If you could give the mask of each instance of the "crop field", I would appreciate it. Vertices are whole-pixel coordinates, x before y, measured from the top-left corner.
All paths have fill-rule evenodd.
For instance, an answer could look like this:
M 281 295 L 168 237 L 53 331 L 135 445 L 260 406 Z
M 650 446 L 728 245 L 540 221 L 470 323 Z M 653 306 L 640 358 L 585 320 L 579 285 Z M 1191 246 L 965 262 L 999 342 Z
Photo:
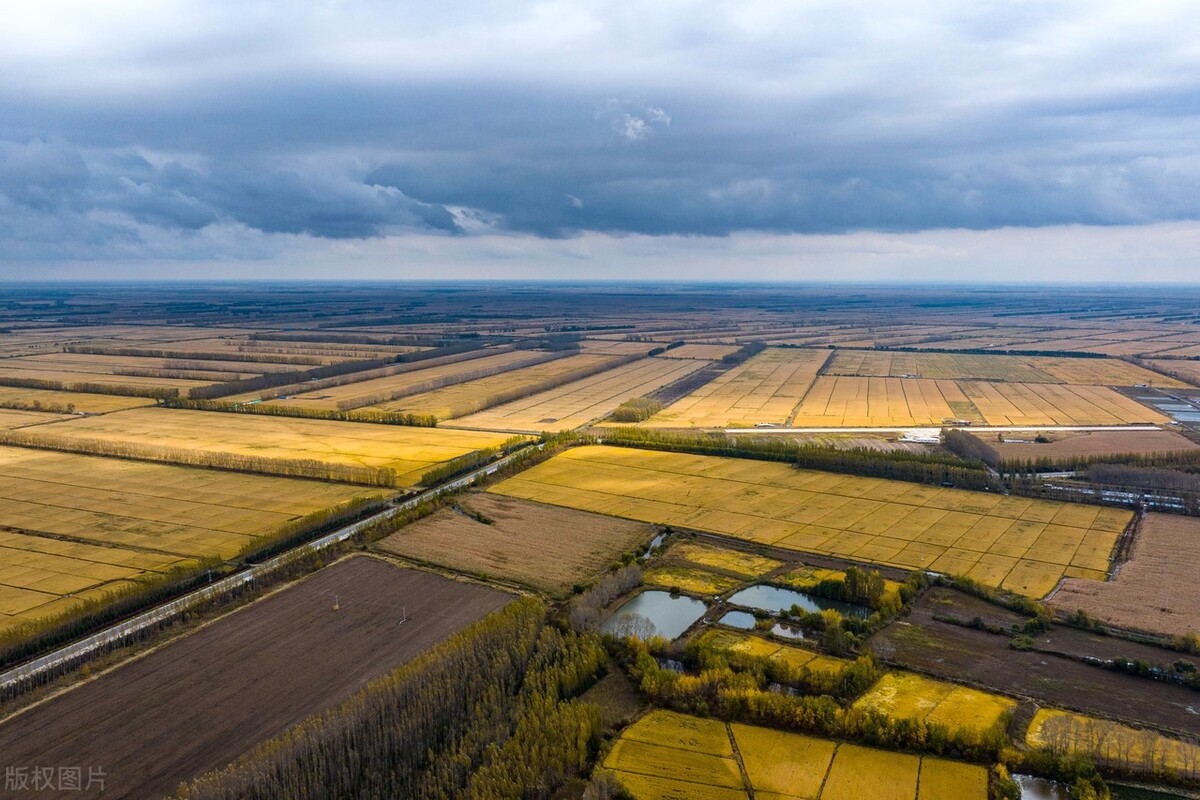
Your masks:
M 459 509 L 443 509 L 385 538 L 378 547 L 401 556 L 469 572 L 520 582 L 558 593 L 566 592 L 574 584 L 603 571 L 622 553 L 648 541 L 654 533 L 649 526 L 610 517 L 487 494 L 472 494 L 461 501 Z
M 429 468 L 476 450 L 501 444 L 504 434 L 241 414 L 202 412 L 162 408 L 140 408 L 101 416 L 81 418 L 34 429 L 51 446 L 94 440 L 111 444 L 146 444 L 189 451 L 299 460 L 351 467 L 380 468 L 392 472 L 398 485 L 414 486 Z
M 934 758 L 888 752 L 805 735 L 737 723 L 731 724 L 664 711 L 653 711 L 628 727 L 603 763 L 638 800 L 672 800 L 746 798 L 752 789 L 756 798 L 808 800 L 982 800 L 987 797 L 987 771 L 982 767 Z M 923 786 L 918 796 L 918 775 Z M 730 743 L 737 742 L 736 753 Z
M 1200 632 L 1200 593 L 1180 587 L 1193 587 L 1200 584 L 1200 519 L 1167 514 L 1149 513 L 1144 517 L 1129 561 L 1123 564 L 1113 580 L 1105 583 L 1074 579 L 1067 580 L 1050 602 L 1053 607 L 1071 613 L 1081 609 L 1094 617 L 1118 626 L 1169 635 Z
M 919 379 L 821 376 L 817 379 L 791 422 L 798 427 L 851 427 L 937 425 L 948 419 L 960 419 L 992 425 L 1114 425 L 1129 423 L 1160 423 L 1168 421 L 1166 417 L 1106 387 L 1096 386 Z
M 643 396 L 690 374 L 705 366 L 702 361 L 649 358 L 623 365 L 571 383 L 456 419 L 453 426 L 532 432 L 549 431 L 555 432 L 577 427 L 609 414 L 627 399 Z
M 486 369 L 504 369 L 529 361 L 532 355 L 526 351 L 509 351 L 474 359 L 420 369 L 312 391 L 293 394 L 285 398 L 275 398 L 268 401 L 271 406 L 337 409 L 340 403 L 355 403 L 359 401 L 405 391 L 430 381 L 445 380 Z
M 785 464 L 601 446 L 576 447 L 496 485 L 491 492 L 621 517 L 699 530 L 780 547 L 905 568 L 960 574 L 1031 597 L 1044 597 L 1064 575 L 1103 580 L 1115 542 L 1132 517 L 1132 512 L 796 469 Z
M 0 430 L 9 430 L 63 420 L 72 419 L 70 415 L 35 411 L 13 410 L 0 407 Z
M 718 360 L 737 351 L 738 347 L 733 345 L 696 344 L 692 343 L 668 350 L 658 356 L 659 358 L 682 359 L 697 359 L 709 361 Z
M 4 366 L 23 369 L 58 370 L 94 374 L 118 375 L 127 370 L 176 370 L 188 372 L 230 374 L 242 377 L 253 377 L 269 371 L 278 371 L 296 368 L 283 365 L 246 361 L 222 360 L 184 359 L 119 355 L 84 354 L 64 352 L 8 359 L 3 360 Z
M 1138 772 L 1157 772 L 1163 767 L 1194 778 L 1200 770 L 1200 747 L 1194 742 L 1187 742 L 1165 736 L 1151 730 L 1135 728 L 1115 722 L 1055 709 L 1040 709 L 1034 717 L 1027 732 L 1026 740 L 1029 745 L 1049 747 L 1060 753 L 1078 753 L 1090 755 L 1096 762 L 1117 765 Z
M 1178 387 L 1187 385 L 1165 376 L 1117 359 L 968 354 L 839 350 L 825 373 L 832 376 L 915 378 L 941 380 L 981 380 L 1017 383 L 1057 383 L 1108 386 L 1130 386 L 1145 384 L 1167 387 Z
M 0 573 L 0 628 L 45 618 L 149 573 L 162 572 L 199 557 L 231 557 L 249 545 L 301 517 L 358 498 L 378 495 L 362 487 L 247 475 L 0 446 Z
M 643 577 L 644 583 L 696 595 L 709 596 L 723 593 L 740 583 L 738 579 L 690 567 L 670 565 L 659 565 L 646 570 Z
M 786 421 L 809 389 L 829 354 L 825 351 L 778 348 L 768 348 L 667 407 L 642 425 L 649 427 L 676 428 L 699 427 L 726 427 L 764 423 L 782 424 Z
M 1001 724 L 1005 713 L 1014 710 L 1018 703 L 1008 698 L 953 684 L 928 679 L 914 673 L 891 672 L 884 675 L 873 688 L 855 702 L 854 708 L 877 711 L 895 719 L 913 718 L 919 721 L 943 725 L 951 731 L 966 730 L 978 733 L 985 733 Z
M 752 634 L 724 629 L 708 631 L 702 638 L 707 644 L 720 649 L 752 656 L 768 658 L 795 669 L 806 668 L 814 672 L 840 673 L 850 662 L 844 659 L 820 654 L 799 646 L 784 644 Z
M 62 411 L 72 410 L 84 413 L 102 413 L 152 405 L 155 400 L 144 398 L 15 387 L 0 386 L 0 407 L 19 408 L 35 410 Z
M 187 379 L 118 375 L 72 371 L 60 368 L 50 369 L 17 368 L 5 366 L 0 361 L 0 380 L 34 380 L 52 382 L 69 386 L 83 384 L 95 384 L 109 386 L 126 386 L 155 389 L 177 389 L 182 392 L 194 387 L 207 386 L 219 381 L 215 380 L 191 380 Z
M 560 378 L 576 370 L 594 368 L 614 359 L 610 356 L 594 355 L 576 355 L 430 391 L 369 407 L 377 411 L 404 412 L 433 415 L 440 420 L 464 416 L 479 411 L 488 398 Z
M 262 341 L 239 337 L 213 337 L 162 341 L 151 344 L 131 343 L 95 343 L 100 345 L 118 348 L 117 355 L 135 353 L 139 351 L 163 351 L 173 358 L 200 359 L 211 357 L 221 360 L 233 358 L 260 363 L 290 364 L 295 368 L 377 358 L 422 349 L 410 347 L 377 347 L 316 342 Z
M 1152 367 L 1176 374 L 1184 378 L 1193 386 L 1200 386 L 1200 360 L 1185 360 L 1155 359 L 1148 362 Z
M 278 734 L 308 716 L 347 699 L 363 686 L 508 602 L 512 596 L 485 587 L 448 580 L 429 573 L 398 568 L 373 558 L 359 556 L 336 563 L 304 580 L 95 679 L 82 684 L 0 724 L 0 752 L 17 764 L 101 765 L 106 775 L 105 796 L 146 798 L 173 795 L 179 783 L 232 761 L 261 741 Z M 401 607 L 407 612 L 407 622 L 397 625 Z

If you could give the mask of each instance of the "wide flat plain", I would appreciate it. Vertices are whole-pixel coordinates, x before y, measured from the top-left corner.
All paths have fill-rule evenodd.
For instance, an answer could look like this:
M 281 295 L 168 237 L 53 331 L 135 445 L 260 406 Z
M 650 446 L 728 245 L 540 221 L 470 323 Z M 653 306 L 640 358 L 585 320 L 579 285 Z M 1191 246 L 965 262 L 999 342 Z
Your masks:
M 364 685 L 505 604 L 512 596 L 481 586 L 456 582 L 425 572 L 399 568 L 371 557 L 359 556 L 339 562 L 294 585 L 14 717 L 0 723 L 0 751 L 12 765 L 93 765 L 106 772 L 104 797 L 160 797 L 173 793 L 179 784 L 212 769 L 223 767 L 259 742 L 280 733 L 310 715 L 345 700 Z M 30 791 L 25 797 L 39 798 L 55 795 Z
M 504 434 L 245 414 L 207 412 L 160 408 L 140 408 L 101 416 L 82 418 L 36 428 L 38 435 L 48 437 L 48 444 L 94 439 L 114 443 L 147 444 L 160 447 L 271 458 L 309 460 L 338 465 L 390 469 L 400 486 L 414 486 L 429 468 L 479 449 L 496 446 L 507 438 Z
M 496 485 L 491 492 L 643 521 L 695 529 L 786 548 L 899 567 L 960 574 L 1031 597 L 1044 597 L 1064 575 L 1103 580 L 1115 541 L 1133 516 L 1128 511 L 1029 499 L 798 469 L 777 463 L 598 446 L 576 447 Z

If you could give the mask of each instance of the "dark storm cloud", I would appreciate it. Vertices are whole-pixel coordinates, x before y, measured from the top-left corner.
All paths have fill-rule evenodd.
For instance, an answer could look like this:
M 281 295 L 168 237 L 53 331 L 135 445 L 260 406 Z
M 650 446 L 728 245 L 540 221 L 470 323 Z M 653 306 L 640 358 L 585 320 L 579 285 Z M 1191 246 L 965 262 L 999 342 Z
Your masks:
M 1185 5 L 1138 9 L 1120 4 L 697 4 L 673 11 L 660 4 L 465 5 L 433 9 L 361 2 L 300 8 L 218 3 L 172 5 L 121 3 L 107 17 L 81 2 L 76 27 L 65 34 L 26 9 L 0 39 L 0 184 L 0 256 L 112 246 L 127 254 L 158 231 L 187 238 L 217 226 L 332 239 L 362 239 L 417 231 L 456 235 L 490 228 L 556 239 L 590 232 L 721 236 L 750 230 L 778 234 L 1132 224 L 1200 219 L 1200 85 L 1194 16 Z M 136 16 L 137 36 L 122 24 Z

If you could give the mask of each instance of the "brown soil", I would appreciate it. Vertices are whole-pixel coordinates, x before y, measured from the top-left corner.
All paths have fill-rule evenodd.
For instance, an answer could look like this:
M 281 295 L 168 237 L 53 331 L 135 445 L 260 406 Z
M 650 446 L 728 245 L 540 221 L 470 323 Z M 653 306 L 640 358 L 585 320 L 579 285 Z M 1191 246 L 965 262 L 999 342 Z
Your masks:
M 1200 580 L 1200 519 L 1173 515 L 1151 513 L 1146 515 L 1133 548 L 1131 560 L 1122 566 L 1115 579 L 1105 582 L 1069 578 L 1048 603 L 1055 608 L 1070 613 L 1080 609 L 1092 616 L 1118 626 L 1170 635 L 1200 631 L 1200 594 L 1194 590 Z
M 449 568 L 506 579 L 559 593 L 608 567 L 620 554 L 652 539 L 652 526 L 599 515 L 490 494 L 472 494 L 461 502 L 461 511 L 446 508 L 384 539 L 378 546 L 385 551 Z M 490 525 L 468 515 L 473 512 L 490 521 Z
M 0 750 L 7 766 L 82 766 L 86 782 L 89 767 L 101 768 L 106 773 L 104 798 L 150 798 L 171 794 L 182 781 L 225 765 L 255 745 L 312 714 L 344 700 L 367 683 L 511 600 L 509 595 L 484 587 L 456 582 L 425 572 L 398 568 L 373 558 L 355 557 L 326 568 L 298 584 L 0 724 Z M 56 793 L 28 791 L 20 797 L 55 797 Z M 72 797 L 98 797 L 99 792 L 71 792 Z M 400 624 L 402 608 L 408 620 Z
M 1166 431 L 1096 431 L 1042 434 L 1054 440 L 1048 443 L 1000 443 L 995 434 L 979 434 L 980 439 L 997 451 L 1002 459 L 1029 460 L 1040 458 L 1053 458 L 1134 453 L 1141 454 L 1176 452 L 1198 449 L 1199 445 L 1176 432 Z M 1006 439 L 1034 439 L 1038 434 L 1034 432 L 1020 433 L 1003 433 Z
M 936 603 L 944 590 L 934 590 L 921 599 L 908 617 L 896 621 L 870 639 L 871 646 L 885 659 L 915 670 L 1033 700 L 1045 705 L 1162 729 L 1191 734 L 1200 733 L 1200 691 L 1106 670 L 1074 659 L 1043 652 L 1010 650 L 1009 637 L 932 619 L 934 615 L 948 615 L 947 606 Z M 954 592 L 955 617 L 964 612 L 973 618 L 972 603 L 987 604 Z M 997 621 L 1005 618 L 1005 612 L 997 615 Z

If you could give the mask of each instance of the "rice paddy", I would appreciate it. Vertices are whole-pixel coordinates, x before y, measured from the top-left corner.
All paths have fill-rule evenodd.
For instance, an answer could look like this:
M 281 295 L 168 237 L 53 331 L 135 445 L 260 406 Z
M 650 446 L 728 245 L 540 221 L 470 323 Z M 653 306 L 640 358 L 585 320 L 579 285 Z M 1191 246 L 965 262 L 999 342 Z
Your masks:
M 854 703 L 856 709 L 877 711 L 895 719 L 909 718 L 932 724 L 939 724 L 951 731 L 968 731 L 982 734 L 1002 724 L 1006 714 L 1016 708 L 1016 702 L 1008 698 L 949 683 L 928 679 L 916 674 L 892 672 L 884 675 L 873 688 Z
M 667 407 L 642 425 L 648 427 L 682 428 L 691 427 L 727 427 L 765 423 L 783 424 L 813 383 L 818 371 L 830 355 L 827 351 L 775 348 L 768 348 Z
M 935 758 L 889 752 L 805 735 L 737 723 L 730 724 L 664 711 L 652 711 L 626 729 L 603 763 L 637 800 L 667 800 L 749 798 L 750 791 L 763 800 L 984 800 L 987 796 L 987 771 L 982 767 Z
M 1124 510 L 1029 499 L 799 469 L 776 463 L 600 446 L 573 448 L 491 488 L 496 493 L 665 525 L 683 527 L 784 548 L 851 559 L 858 562 L 965 575 L 1030 597 L 1043 597 L 1065 576 L 1103 579 L 1115 542 L 1133 515 Z

